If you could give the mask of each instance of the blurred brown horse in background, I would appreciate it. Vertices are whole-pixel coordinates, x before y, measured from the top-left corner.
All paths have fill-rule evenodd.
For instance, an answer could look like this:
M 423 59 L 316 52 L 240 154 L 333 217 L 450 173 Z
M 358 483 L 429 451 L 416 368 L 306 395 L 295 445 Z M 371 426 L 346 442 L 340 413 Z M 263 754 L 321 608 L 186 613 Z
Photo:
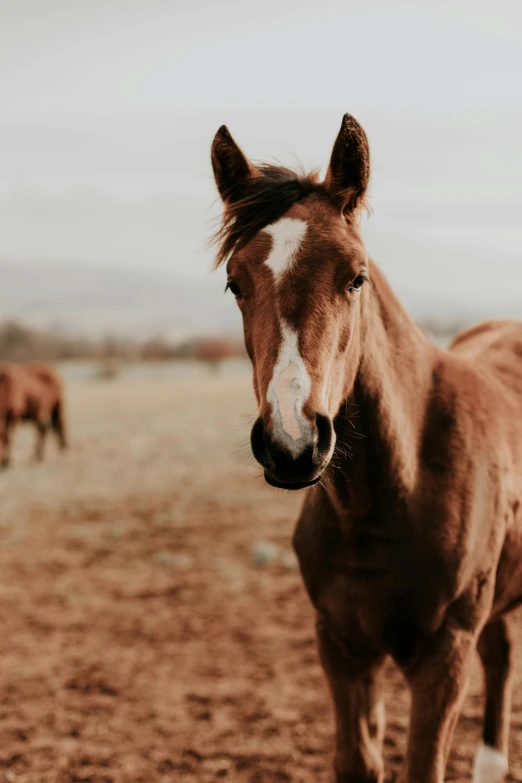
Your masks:
M 21 422 L 33 422 L 37 430 L 37 437 L 34 454 L 35 460 L 42 461 L 46 434 L 50 429 L 54 431 L 61 449 L 65 449 L 67 445 L 64 417 L 62 384 L 55 371 L 50 367 L 43 364 L 34 364 L 20 365 L 8 363 L 0 365 L 0 467 L 6 468 L 10 462 L 12 438 L 14 427 Z
M 335 769 L 337 783 L 381 783 L 383 779 L 384 706 L 378 680 L 386 656 L 390 654 L 406 676 L 412 695 L 405 777 L 406 783 L 443 783 L 453 732 L 465 694 L 472 656 L 478 650 L 485 669 L 486 702 L 483 743 L 475 759 L 474 783 L 498 783 L 506 774 L 513 661 L 511 609 L 522 603 L 522 323 L 506 321 L 488 322 L 459 336 L 449 351 L 433 345 L 405 311 L 376 265 L 370 260 L 358 229 L 369 177 L 369 148 L 365 132 L 352 116 L 345 115 L 324 181 L 274 166 L 255 166 L 245 157 L 224 126 L 217 132 L 211 152 L 216 184 L 226 206 L 217 263 L 227 262 L 228 285 L 242 312 L 246 346 L 253 365 L 259 413 L 251 434 L 252 449 L 270 484 L 287 489 L 308 488 L 294 538 L 304 582 L 315 607 L 320 655 L 333 695 L 337 725 Z

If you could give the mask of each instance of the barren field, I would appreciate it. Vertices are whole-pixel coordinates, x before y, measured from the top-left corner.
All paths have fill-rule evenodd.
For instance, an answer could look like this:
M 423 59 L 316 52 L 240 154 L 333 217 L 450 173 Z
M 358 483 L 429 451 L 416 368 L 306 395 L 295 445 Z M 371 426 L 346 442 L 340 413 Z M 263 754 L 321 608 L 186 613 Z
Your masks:
M 248 459 L 248 433 L 254 409 L 249 372 L 240 364 L 214 375 L 202 368 L 171 366 L 127 368 L 117 380 L 94 381 L 92 367 L 65 367 L 71 450 L 61 456 L 50 442 L 44 465 L 31 465 L 32 430 L 17 433 L 14 468 L 0 476 L 0 663 L 0 779 L 14 783 L 129 783 L 233 781 L 255 783 L 328 782 L 333 729 L 329 698 L 316 655 L 312 613 L 289 545 L 301 496 L 269 489 Z M 447 779 L 462 782 L 471 780 L 471 758 L 480 740 L 482 678 L 478 664 L 455 739 Z M 401 677 L 390 664 L 386 671 L 387 717 L 385 748 L 389 782 L 395 780 L 405 748 L 408 696 Z M 511 748 L 511 781 L 522 781 L 522 679 L 516 685 Z

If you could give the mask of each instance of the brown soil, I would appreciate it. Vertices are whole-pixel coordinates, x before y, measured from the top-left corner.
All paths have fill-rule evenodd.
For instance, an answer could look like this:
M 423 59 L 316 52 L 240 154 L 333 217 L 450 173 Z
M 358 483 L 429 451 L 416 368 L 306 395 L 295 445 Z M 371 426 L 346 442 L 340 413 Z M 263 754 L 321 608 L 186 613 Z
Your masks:
M 28 464 L 31 432 L 19 432 L 13 470 L 0 476 L 0 609 L 3 631 L 0 641 L 0 780 L 20 783 L 204 781 L 222 780 L 267 783 L 278 781 L 328 782 L 332 741 L 332 713 L 315 646 L 312 613 L 288 545 L 300 498 L 266 488 L 254 467 L 242 464 L 233 448 L 247 437 L 250 379 L 244 371 L 205 377 L 151 368 L 108 382 L 95 382 L 77 372 L 68 371 L 72 450 L 62 457 L 51 448 L 44 466 Z M 472 757 L 480 740 L 483 681 L 477 664 L 454 744 L 446 779 L 469 782 Z M 401 677 L 390 664 L 386 672 L 387 724 L 385 747 L 388 781 L 396 780 L 405 748 L 408 696 Z M 511 750 L 511 781 L 522 781 L 522 679 L 516 685 Z

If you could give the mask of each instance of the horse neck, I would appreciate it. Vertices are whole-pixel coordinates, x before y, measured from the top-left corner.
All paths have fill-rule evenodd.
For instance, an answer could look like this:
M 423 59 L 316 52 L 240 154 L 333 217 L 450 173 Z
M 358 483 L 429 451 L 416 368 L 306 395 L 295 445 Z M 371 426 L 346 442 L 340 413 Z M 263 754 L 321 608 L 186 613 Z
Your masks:
M 361 359 L 351 400 L 358 410 L 359 423 L 354 424 L 364 437 L 357 444 L 353 460 L 344 460 L 344 474 L 366 472 L 368 481 L 364 484 L 398 493 L 403 496 L 411 494 L 417 479 L 419 445 L 421 440 L 432 381 L 432 372 L 438 351 L 408 315 L 378 268 L 371 263 L 372 294 L 365 304 Z M 354 408 L 347 405 L 347 415 L 353 414 Z M 362 450 L 361 464 L 354 466 Z

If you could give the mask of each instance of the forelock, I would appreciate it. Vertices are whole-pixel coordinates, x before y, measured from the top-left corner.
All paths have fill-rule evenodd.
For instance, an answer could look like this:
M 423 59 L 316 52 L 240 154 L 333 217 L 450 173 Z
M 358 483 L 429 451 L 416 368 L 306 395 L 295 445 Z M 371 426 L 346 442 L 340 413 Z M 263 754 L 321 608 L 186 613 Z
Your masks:
M 260 231 L 284 216 L 292 206 L 315 194 L 327 197 L 325 186 L 319 182 L 317 172 L 307 174 L 296 172 L 286 168 L 268 165 L 256 166 L 261 175 L 251 179 L 248 186 L 248 194 L 245 198 L 228 205 L 225 210 L 222 223 L 213 239 L 218 245 L 216 266 L 226 261 L 234 251 L 241 249 Z

